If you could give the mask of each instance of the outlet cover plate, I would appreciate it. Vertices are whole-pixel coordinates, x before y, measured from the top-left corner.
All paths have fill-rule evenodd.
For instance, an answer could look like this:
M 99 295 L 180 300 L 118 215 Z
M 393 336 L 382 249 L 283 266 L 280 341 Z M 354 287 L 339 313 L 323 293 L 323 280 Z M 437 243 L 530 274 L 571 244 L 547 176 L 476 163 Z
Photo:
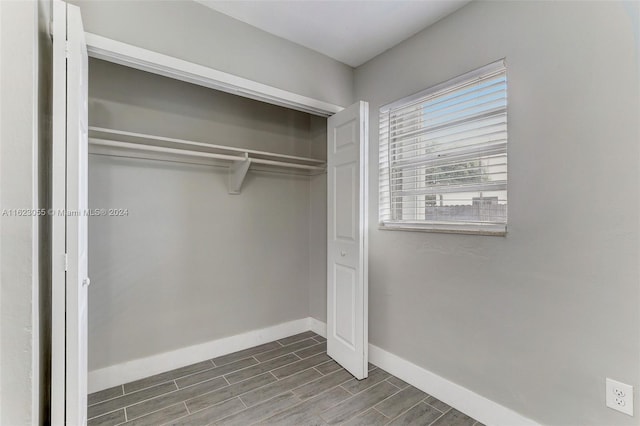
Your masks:
M 606 377 L 606 405 L 608 407 L 626 414 L 633 417 L 633 386 L 610 379 Z

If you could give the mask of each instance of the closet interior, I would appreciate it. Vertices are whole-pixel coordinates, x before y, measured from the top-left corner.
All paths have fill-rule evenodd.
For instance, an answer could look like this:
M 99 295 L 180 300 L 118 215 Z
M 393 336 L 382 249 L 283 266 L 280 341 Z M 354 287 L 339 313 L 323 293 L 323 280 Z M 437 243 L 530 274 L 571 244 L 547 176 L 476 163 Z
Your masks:
M 310 316 L 324 317 L 326 296 L 326 118 L 308 114 L 92 58 L 89 63 L 89 208 L 116 212 L 116 216 L 94 216 L 89 218 L 89 269 L 93 284 L 89 293 L 89 372 L 134 360 Z

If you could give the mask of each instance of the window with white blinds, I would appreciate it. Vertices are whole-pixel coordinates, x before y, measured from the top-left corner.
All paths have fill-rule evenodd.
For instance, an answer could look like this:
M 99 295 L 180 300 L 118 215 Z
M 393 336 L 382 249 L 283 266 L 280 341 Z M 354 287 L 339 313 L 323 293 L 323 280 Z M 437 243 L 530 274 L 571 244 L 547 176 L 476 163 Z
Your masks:
M 379 217 L 381 227 L 391 229 L 410 229 L 491 234 L 505 234 L 507 221 L 507 78 L 504 59 L 380 108 L 380 149 L 379 180 L 380 206 Z

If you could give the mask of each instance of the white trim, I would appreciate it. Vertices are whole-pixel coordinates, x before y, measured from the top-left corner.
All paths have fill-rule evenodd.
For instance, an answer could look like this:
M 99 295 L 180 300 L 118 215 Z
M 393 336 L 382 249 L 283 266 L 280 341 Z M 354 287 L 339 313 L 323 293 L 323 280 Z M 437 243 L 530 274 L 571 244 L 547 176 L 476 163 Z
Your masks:
M 375 365 L 385 370 L 404 381 L 433 396 L 462 412 L 487 425 L 503 426 L 537 426 L 538 423 L 476 393 L 389 352 L 370 344 L 369 349 L 370 362 Z
M 308 319 L 307 317 L 309 330 L 314 332 L 319 335 L 325 338 L 326 338 L 327 334 L 327 325 L 326 323 L 311 317 L 309 317 Z
M 383 369 L 404 381 L 425 392 L 441 400 L 449 405 L 487 425 L 498 426 L 539 426 L 538 423 L 476 393 L 425 369 L 379 347 L 369 343 L 369 362 Z M 313 318 L 308 318 L 310 330 L 326 338 L 326 323 Z
M 0 90 L 2 90 L 4 85 L 2 83 L 2 75 L 3 73 L 2 68 L 3 58 L 2 51 L 0 51 Z M 2 110 L 2 106 L 3 104 L 0 99 L 0 137 L 2 137 L 2 130 L 3 126 L 2 117 L 3 119 Z M 3 392 L 0 385 L 0 420 L 2 417 L 2 412 Z M 3 343 L 3 339 L 0 339 L 0 366 L 5 364 L 2 363 Z M 0 291 L 0 320 L 2 317 L 2 291 Z M 0 268 L 2 265 L 2 244 L 0 244 Z M 0 23 L 2 23 L 2 12 L 3 8 L 2 4 L 0 4 Z M 0 48 L 2 45 L 2 31 L 0 27 Z M 3 375 L 2 373 L 2 369 L 0 369 L 0 384 L 3 383 L 2 380 Z M 0 218 L 0 230 L 2 232 L 3 222 Z M 0 178 L 0 192 L 3 188 L 2 184 L 3 182 Z M 3 288 L 2 280 L 0 276 L 0 288 Z M 2 202 L 2 198 L 0 195 L 0 203 Z M 4 59 L 5 63 L 8 59 Z M 1 159 L 0 160 L 0 164 L 2 164 Z
M 380 230 L 395 230 L 444 233 L 465 234 L 493 236 L 507 236 L 507 224 L 501 224 L 464 223 L 432 222 L 427 221 L 412 223 L 388 221 L 383 221 L 378 228 Z
M 66 297 L 65 257 L 66 247 L 66 225 L 64 216 L 54 215 L 51 218 L 51 330 L 51 425 L 61 425 L 65 423 L 65 369 L 66 347 L 65 341 L 66 331 L 65 315 Z M 52 29 L 53 39 L 52 61 L 53 65 L 52 86 L 52 137 L 51 160 L 51 194 L 50 207 L 56 211 L 66 209 L 66 27 L 67 23 L 66 12 L 66 3 L 60 0 L 54 0 L 52 6 Z
M 40 287 L 40 237 L 39 216 L 34 215 L 31 219 L 32 280 L 31 316 L 32 328 L 32 342 L 31 355 L 32 369 L 31 384 L 32 388 L 31 413 L 32 424 L 37 425 L 44 422 L 40 415 L 41 394 L 40 377 L 41 373 L 40 364 L 41 355 L 44 349 L 40 344 Z M 33 9 L 33 24 L 36 31 L 32 33 L 33 39 L 33 70 L 32 83 L 33 91 L 31 100 L 33 116 L 32 115 L 31 174 L 32 185 L 31 192 L 31 205 L 34 210 L 45 206 L 40 206 L 40 194 L 39 179 L 40 165 L 39 161 L 40 135 L 40 111 L 39 98 L 40 94 L 39 73 L 41 64 L 40 59 L 40 30 L 38 16 L 38 6 L 37 2 Z
M 115 365 L 89 372 L 89 389 L 90 393 L 212 358 L 273 341 L 309 330 L 326 337 L 326 322 L 309 317 L 216 340 Z M 387 371 L 400 379 L 433 396 L 464 413 L 487 425 L 498 426 L 540 426 L 536 422 L 516 412 L 387 351 L 369 343 L 369 362 Z
M 85 35 L 89 56 L 141 70 L 237 95 L 309 113 L 326 117 L 342 110 L 343 107 L 284 90 L 214 69 L 149 50 L 87 32 Z
M 303 318 L 261 329 L 249 331 L 244 333 L 215 340 L 122 363 L 95 370 L 89 372 L 88 388 L 89 394 L 101 390 L 195 363 L 280 339 L 309 330 L 310 323 L 309 318 Z

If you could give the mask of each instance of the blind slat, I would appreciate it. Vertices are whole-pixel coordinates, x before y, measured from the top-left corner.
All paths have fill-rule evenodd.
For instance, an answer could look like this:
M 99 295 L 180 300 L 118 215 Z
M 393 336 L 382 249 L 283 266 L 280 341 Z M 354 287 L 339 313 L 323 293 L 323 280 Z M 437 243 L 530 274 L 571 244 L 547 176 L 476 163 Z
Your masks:
M 407 187 L 413 189 L 432 187 L 445 187 L 452 183 L 458 183 L 467 182 L 473 184 L 490 180 L 494 182 L 503 181 L 506 174 L 505 172 L 495 172 L 493 173 L 482 173 L 466 175 L 454 177 L 443 177 L 439 178 L 432 175 L 428 175 L 420 177 L 416 177 L 407 179 L 403 177 L 392 178 L 390 183 L 395 184 L 403 183 Z M 501 179 L 489 179 L 492 177 L 503 178 Z
M 448 122 L 451 116 L 467 116 L 471 115 L 476 111 L 485 111 L 489 109 L 494 105 L 501 106 L 504 101 L 504 92 L 490 93 L 483 96 L 474 97 L 468 100 L 438 109 L 429 111 L 426 107 L 419 112 L 423 115 L 420 120 L 414 119 L 409 123 L 405 123 L 404 117 L 390 115 L 390 123 L 391 129 L 418 127 L 429 126 L 434 125 L 430 123 Z
M 399 167 L 412 165 L 414 166 L 444 166 L 450 163 L 455 165 L 476 159 L 479 161 L 487 157 L 494 157 L 497 155 L 506 155 L 507 142 L 499 142 L 488 145 L 481 145 L 477 146 L 450 152 L 429 154 L 418 156 L 408 159 L 394 161 L 390 161 L 390 165 L 394 167 Z
M 393 132 L 386 127 L 380 127 L 379 134 L 395 141 L 401 140 L 416 139 L 420 137 L 432 138 L 451 135 L 454 135 L 475 129 L 481 129 L 488 126 L 494 126 L 501 125 L 506 126 L 506 114 L 502 108 L 493 112 L 485 112 L 474 117 L 468 117 L 456 123 L 447 123 L 446 125 L 420 128 L 414 129 L 403 133 L 397 132 Z
M 505 106 L 501 106 L 490 110 L 484 111 L 473 116 L 465 117 L 435 126 L 413 129 L 408 129 L 404 132 L 394 132 L 392 135 L 390 131 L 384 133 L 387 133 L 387 137 L 391 137 L 395 139 L 402 138 L 419 134 L 434 132 L 440 130 L 455 128 L 457 126 L 472 126 L 472 123 L 477 123 L 478 127 L 480 127 L 485 123 L 484 119 L 500 116 L 506 116 Z
M 506 190 L 506 183 L 488 183 L 486 184 L 465 185 L 455 186 L 457 185 L 444 186 L 434 186 L 430 188 L 402 191 L 396 191 L 394 194 L 398 196 L 421 195 L 431 195 L 447 193 L 473 192 L 496 191 L 502 191 Z
M 430 154 L 434 155 L 445 154 L 452 151 L 461 150 L 469 150 L 477 146 L 487 146 L 502 142 L 506 144 L 507 140 L 506 130 L 497 132 L 464 138 L 453 141 L 456 143 L 443 143 L 441 147 L 436 141 L 429 141 L 424 144 L 412 144 L 406 147 L 402 146 L 398 147 L 394 146 L 390 148 L 392 157 L 397 161 L 407 158 L 422 156 Z
M 457 101 L 462 101 L 472 99 L 475 95 L 475 97 L 492 93 L 506 90 L 506 84 L 502 78 L 501 81 L 486 87 L 479 88 L 479 90 L 475 91 L 459 93 L 455 98 L 444 99 L 441 101 L 428 104 L 424 104 L 424 107 L 416 106 L 402 110 L 394 111 L 389 113 L 390 120 L 402 120 L 403 123 L 408 122 L 408 124 L 413 124 L 410 122 L 422 118 L 423 109 L 426 113 L 426 108 L 436 109 L 445 107 L 455 103 Z

